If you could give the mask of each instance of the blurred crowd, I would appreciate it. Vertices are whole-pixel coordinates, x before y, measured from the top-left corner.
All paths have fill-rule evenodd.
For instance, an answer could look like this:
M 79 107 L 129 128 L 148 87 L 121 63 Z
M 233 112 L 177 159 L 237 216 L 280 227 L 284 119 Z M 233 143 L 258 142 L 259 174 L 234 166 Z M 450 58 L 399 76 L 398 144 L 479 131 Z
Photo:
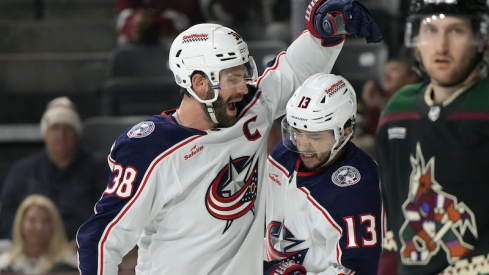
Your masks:
M 195 24 L 205 22 L 213 22 L 232 27 L 238 33 L 249 40 L 262 39 L 277 39 L 289 42 L 291 37 L 289 22 L 291 14 L 290 1 L 262 0 L 172 0 L 168 1 L 164 0 L 139 1 L 135 0 L 116 0 L 117 6 L 117 27 L 119 43 L 143 43 L 152 44 L 161 42 L 170 43 L 177 34 Z

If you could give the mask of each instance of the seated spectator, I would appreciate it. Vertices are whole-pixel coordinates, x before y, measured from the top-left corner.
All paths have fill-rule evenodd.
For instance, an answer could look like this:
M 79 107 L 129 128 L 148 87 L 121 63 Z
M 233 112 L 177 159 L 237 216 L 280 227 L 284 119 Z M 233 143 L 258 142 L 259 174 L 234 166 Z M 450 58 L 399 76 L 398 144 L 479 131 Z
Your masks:
M 11 231 L 15 212 L 23 200 L 31 194 L 43 194 L 52 200 L 60 211 L 66 233 L 74 249 L 76 249 L 75 236 L 78 229 L 93 213 L 94 206 L 101 196 L 106 186 L 110 173 L 106 160 L 87 152 L 79 147 L 82 130 L 82 124 L 74 105 L 67 97 L 59 97 L 48 103 L 47 108 L 41 120 L 41 132 L 45 142 L 45 149 L 39 152 L 20 160 L 12 166 L 3 185 L 0 199 L 1 203 L 0 214 L 0 238 L 11 238 Z
M 22 203 L 16 212 L 13 228 L 13 246 L 9 251 L 5 252 L 0 255 L 0 273 L 3 272 L 27 274 L 44 274 L 47 272 L 60 272 L 77 271 L 76 258 L 76 254 L 69 248 L 68 243 L 60 215 L 56 207 L 52 201 L 46 197 L 41 195 L 29 195 Z
M 281 40 L 288 44 L 292 43 L 292 38 L 299 36 L 302 31 L 295 36 L 291 36 L 291 10 L 292 0 L 290 1 L 270 0 L 263 3 L 263 17 L 266 25 L 264 33 L 264 38 L 271 40 Z M 302 21 L 305 21 L 303 12 L 306 8 L 307 5 L 301 8 L 301 15 L 300 17 Z M 306 25 L 302 24 L 303 28 L 300 30 L 304 30 L 305 26 Z M 309 3 L 310 1 L 306 2 Z
M 243 37 L 245 37 L 250 40 L 269 39 L 263 35 L 265 35 L 264 20 L 262 12 L 262 1 L 256 0 L 208 0 L 208 6 L 206 8 L 209 12 L 208 21 L 214 22 L 231 28 Z
M 117 12 L 117 30 L 119 43 L 129 43 L 156 44 L 161 42 L 172 41 L 177 34 L 191 26 L 198 23 L 203 23 L 205 20 L 200 4 L 199 0 L 151 0 L 147 1 L 133 0 L 116 0 Z
M 363 104 L 360 108 L 362 110 L 357 117 L 358 131 L 354 143 L 359 147 L 368 153 L 371 157 L 376 158 L 375 151 L 374 137 L 381 112 L 388 101 L 401 87 L 418 82 L 422 79 L 418 73 L 413 70 L 408 60 L 398 57 L 392 57 L 384 66 L 380 87 L 374 80 L 370 80 L 364 83 L 361 96 Z
M 372 80 L 367 81 L 363 86 L 362 95 L 362 100 L 365 106 L 365 120 L 367 124 L 367 134 L 375 134 L 376 129 L 381 110 L 383 109 L 389 99 L 401 88 L 406 85 L 415 83 L 421 80 L 419 75 L 411 67 L 408 61 L 398 57 L 394 57 L 385 64 L 382 77 L 380 87 Z

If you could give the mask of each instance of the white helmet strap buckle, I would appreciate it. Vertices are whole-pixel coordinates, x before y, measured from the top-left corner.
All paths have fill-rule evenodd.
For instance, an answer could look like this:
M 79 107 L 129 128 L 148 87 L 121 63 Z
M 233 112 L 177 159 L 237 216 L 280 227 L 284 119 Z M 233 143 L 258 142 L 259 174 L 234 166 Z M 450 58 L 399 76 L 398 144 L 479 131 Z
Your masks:
M 219 123 L 215 114 L 215 110 L 212 104 L 207 102 L 208 103 L 204 103 L 206 106 L 207 113 L 208 113 L 211 119 L 214 123 L 219 124 Z

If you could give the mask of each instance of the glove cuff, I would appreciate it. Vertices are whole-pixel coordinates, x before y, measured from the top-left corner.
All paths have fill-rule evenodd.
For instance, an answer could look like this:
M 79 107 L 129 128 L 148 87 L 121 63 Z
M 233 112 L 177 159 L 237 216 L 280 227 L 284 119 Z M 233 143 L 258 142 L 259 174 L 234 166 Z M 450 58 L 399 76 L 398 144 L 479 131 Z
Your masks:
M 322 38 L 321 43 L 322 46 L 327 47 L 332 47 L 337 45 L 341 43 L 346 39 L 346 35 L 345 34 L 339 36 Z
M 321 4 L 327 0 L 312 0 L 307 7 L 305 15 L 305 20 L 306 26 L 309 31 L 314 37 L 318 38 L 322 38 L 321 34 L 316 30 L 314 24 L 315 26 L 314 18 L 316 14 L 316 11 Z

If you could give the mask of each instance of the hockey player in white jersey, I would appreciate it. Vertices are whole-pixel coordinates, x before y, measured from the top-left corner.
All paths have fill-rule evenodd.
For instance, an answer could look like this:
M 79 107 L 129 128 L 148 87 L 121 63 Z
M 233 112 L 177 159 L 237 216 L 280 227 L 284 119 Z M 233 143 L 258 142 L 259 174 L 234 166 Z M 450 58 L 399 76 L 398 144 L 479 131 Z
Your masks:
M 331 74 L 319 73 L 310 77 L 294 94 L 287 104 L 287 113 L 282 122 L 282 142 L 275 147 L 268 158 L 267 169 L 268 180 L 264 184 L 266 199 L 266 227 L 265 242 L 266 250 L 264 270 L 266 275 L 281 274 L 320 274 L 324 275 L 343 274 L 366 274 L 375 275 L 380 256 L 383 232 L 382 221 L 382 203 L 377 165 L 374 160 L 350 141 L 354 134 L 356 113 L 356 94 L 349 82 L 343 77 Z
M 177 82 L 182 88 L 183 97 L 179 108 L 151 117 L 129 129 L 116 140 L 108 157 L 112 172 L 107 188 L 95 208 L 95 214 L 79 230 L 77 237 L 78 247 L 80 274 L 116 274 L 122 257 L 137 244 L 139 248 L 136 274 L 262 274 L 264 209 L 260 199 L 266 160 L 266 142 L 273 120 L 285 114 L 285 105 L 295 89 L 309 76 L 318 72 L 329 72 L 340 51 L 347 32 L 366 38 L 367 42 L 379 42 L 382 38 L 378 28 L 366 9 L 354 0 L 340 0 L 318 1 L 314 0 L 308 10 L 309 30 L 304 32 L 287 50 L 279 55 L 259 79 L 247 46 L 240 35 L 228 28 L 215 24 L 198 24 L 183 32 L 174 40 L 169 53 L 169 63 Z M 332 8 L 326 3 L 336 3 Z

